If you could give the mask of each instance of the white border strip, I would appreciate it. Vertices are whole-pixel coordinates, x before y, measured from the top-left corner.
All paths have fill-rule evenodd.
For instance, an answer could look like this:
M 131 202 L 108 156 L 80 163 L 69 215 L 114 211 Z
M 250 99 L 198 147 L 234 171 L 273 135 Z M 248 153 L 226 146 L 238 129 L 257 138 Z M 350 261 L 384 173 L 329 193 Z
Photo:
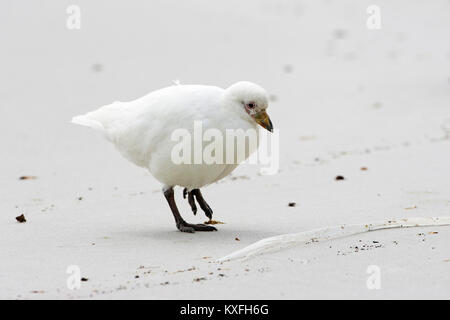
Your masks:
M 329 240 L 377 230 L 387 229 L 417 227 L 440 226 L 445 226 L 450 225 L 450 217 L 413 217 L 409 218 L 397 218 L 386 220 L 382 222 L 378 222 L 366 224 L 340 225 L 342 226 L 327 227 L 299 233 L 281 235 L 263 239 L 240 250 L 236 251 L 215 261 L 217 262 L 223 262 L 238 259 L 245 259 L 270 252 L 276 251 L 299 244 Z

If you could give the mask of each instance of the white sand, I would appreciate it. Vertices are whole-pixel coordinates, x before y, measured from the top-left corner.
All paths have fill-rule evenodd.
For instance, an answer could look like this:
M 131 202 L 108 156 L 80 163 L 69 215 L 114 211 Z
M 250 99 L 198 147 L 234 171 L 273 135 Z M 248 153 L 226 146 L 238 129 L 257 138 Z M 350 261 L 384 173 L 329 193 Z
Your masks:
M 78 0 L 82 11 L 82 30 L 66 30 L 67 2 L 21 3 L 6 1 L 0 5 L 0 40 L 4 49 L 0 50 L 1 165 L 0 184 L 0 298 L 97 298 L 215 299 L 224 298 L 450 298 L 450 226 L 385 230 L 335 240 L 314 242 L 242 261 L 217 264 L 212 261 L 267 237 L 342 224 L 356 224 L 393 218 L 450 216 L 450 43 L 448 39 L 450 23 L 449 1 L 377 1 L 382 11 L 382 30 L 373 31 L 366 29 L 366 9 L 371 1 L 254 1 L 226 1 L 220 6 L 209 1 L 120 2 Z M 276 97 L 269 111 L 275 127 L 281 129 L 280 172 L 274 176 L 259 176 L 257 166 L 240 167 L 233 176 L 202 191 L 214 211 L 214 219 L 226 222 L 217 232 L 188 234 L 178 232 L 157 181 L 146 172 L 128 163 L 96 132 L 69 124 L 70 117 L 116 100 L 129 100 L 171 83 L 174 78 L 183 82 L 226 86 L 238 80 L 254 80 Z M 78 265 L 87 281 L 77 290 L 67 289 L 67 266 Z M 366 285 L 369 265 L 378 265 L 381 272 L 381 290 L 369 290 Z M 176 195 L 184 218 L 190 222 L 206 221 L 201 212 L 194 218 L 179 188 Z M 14 218 L 24 212 L 28 222 L 20 224 Z M 38 176 L 36 180 L 17 180 L 22 175 Z M 345 181 L 333 180 L 338 175 L 344 175 Z

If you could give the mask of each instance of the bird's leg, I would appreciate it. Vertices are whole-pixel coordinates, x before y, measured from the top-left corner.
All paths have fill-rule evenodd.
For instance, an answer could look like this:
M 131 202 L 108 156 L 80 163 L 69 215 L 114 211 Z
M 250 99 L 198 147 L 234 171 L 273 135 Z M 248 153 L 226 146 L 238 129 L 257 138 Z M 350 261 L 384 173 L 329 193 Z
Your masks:
M 187 191 L 187 188 L 184 188 L 183 192 L 183 196 L 185 199 L 187 194 L 188 198 L 188 202 L 191 207 L 192 210 L 194 215 L 196 215 L 197 211 L 197 208 L 195 202 L 194 197 L 192 193 Z
M 188 194 L 193 194 L 195 197 L 202 210 L 203 210 L 206 216 L 211 220 L 212 218 L 213 211 L 204 199 L 200 190 L 201 189 L 194 189 Z
M 190 224 L 185 221 L 181 216 L 176 205 L 174 195 L 173 187 L 165 187 L 163 190 L 164 195 L 170 207 L 175 219 L 176 225 L 179 230 L 183 232 L 188 232 L 192 233 L 196 231 L 216 231 L 217 229 L 211 226 L 200 224 Z

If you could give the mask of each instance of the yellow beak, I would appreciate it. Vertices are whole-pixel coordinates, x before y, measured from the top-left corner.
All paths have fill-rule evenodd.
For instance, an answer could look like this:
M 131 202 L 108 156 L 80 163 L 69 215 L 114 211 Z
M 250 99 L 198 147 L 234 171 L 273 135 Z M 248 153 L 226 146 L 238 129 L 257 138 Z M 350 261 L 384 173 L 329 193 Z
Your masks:
M 261 111 L 254 116 L 255 121 L 264 128 L 271 132 L 273 132 L 273 126 L 271 121 L 266 111 Z

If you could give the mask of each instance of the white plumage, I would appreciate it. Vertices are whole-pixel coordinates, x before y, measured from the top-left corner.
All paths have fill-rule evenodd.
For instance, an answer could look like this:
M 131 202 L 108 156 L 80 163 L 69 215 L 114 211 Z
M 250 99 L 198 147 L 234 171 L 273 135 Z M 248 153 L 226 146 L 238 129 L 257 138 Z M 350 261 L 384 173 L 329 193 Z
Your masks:
M 201 121 L 203 132 L 208 129 L 218 129 L 225 137 L 227 129 L 257 129 L 257 122 L 271 131 L 272 125 L 265 112 L 268 105 L 266 91 L 257 85 L 249 82 L 239 82 L 226 89 L 213 86 L 197 85 L 176 85 L 157 90 L 131 102 L 115 102 L 83 115 L 76 116 L 72 119 L 73 123 L 90 127 L 102 133 L 107 139 L 113 143 L 123 156 L 137 165 L 148 169 L 154 177 L 162 183 L 166 189 L 176 186 L 186 187 L 188 191 L 198 189 L 221 179 L 229 174 L 237 167 L 238 163 L 224 164 L 176 164 L 171 160 L 172 149 L 178 142 L 172 140 L 172 133 L 177 129 L 187 129 L 193 137 L 194 121 Z M 255 148 L 246 150 L 246 158 L 253 152 Z M 207 144 L 202 142 L 203 148 Z M 226 148 L 223 155 L 226 156 Z

